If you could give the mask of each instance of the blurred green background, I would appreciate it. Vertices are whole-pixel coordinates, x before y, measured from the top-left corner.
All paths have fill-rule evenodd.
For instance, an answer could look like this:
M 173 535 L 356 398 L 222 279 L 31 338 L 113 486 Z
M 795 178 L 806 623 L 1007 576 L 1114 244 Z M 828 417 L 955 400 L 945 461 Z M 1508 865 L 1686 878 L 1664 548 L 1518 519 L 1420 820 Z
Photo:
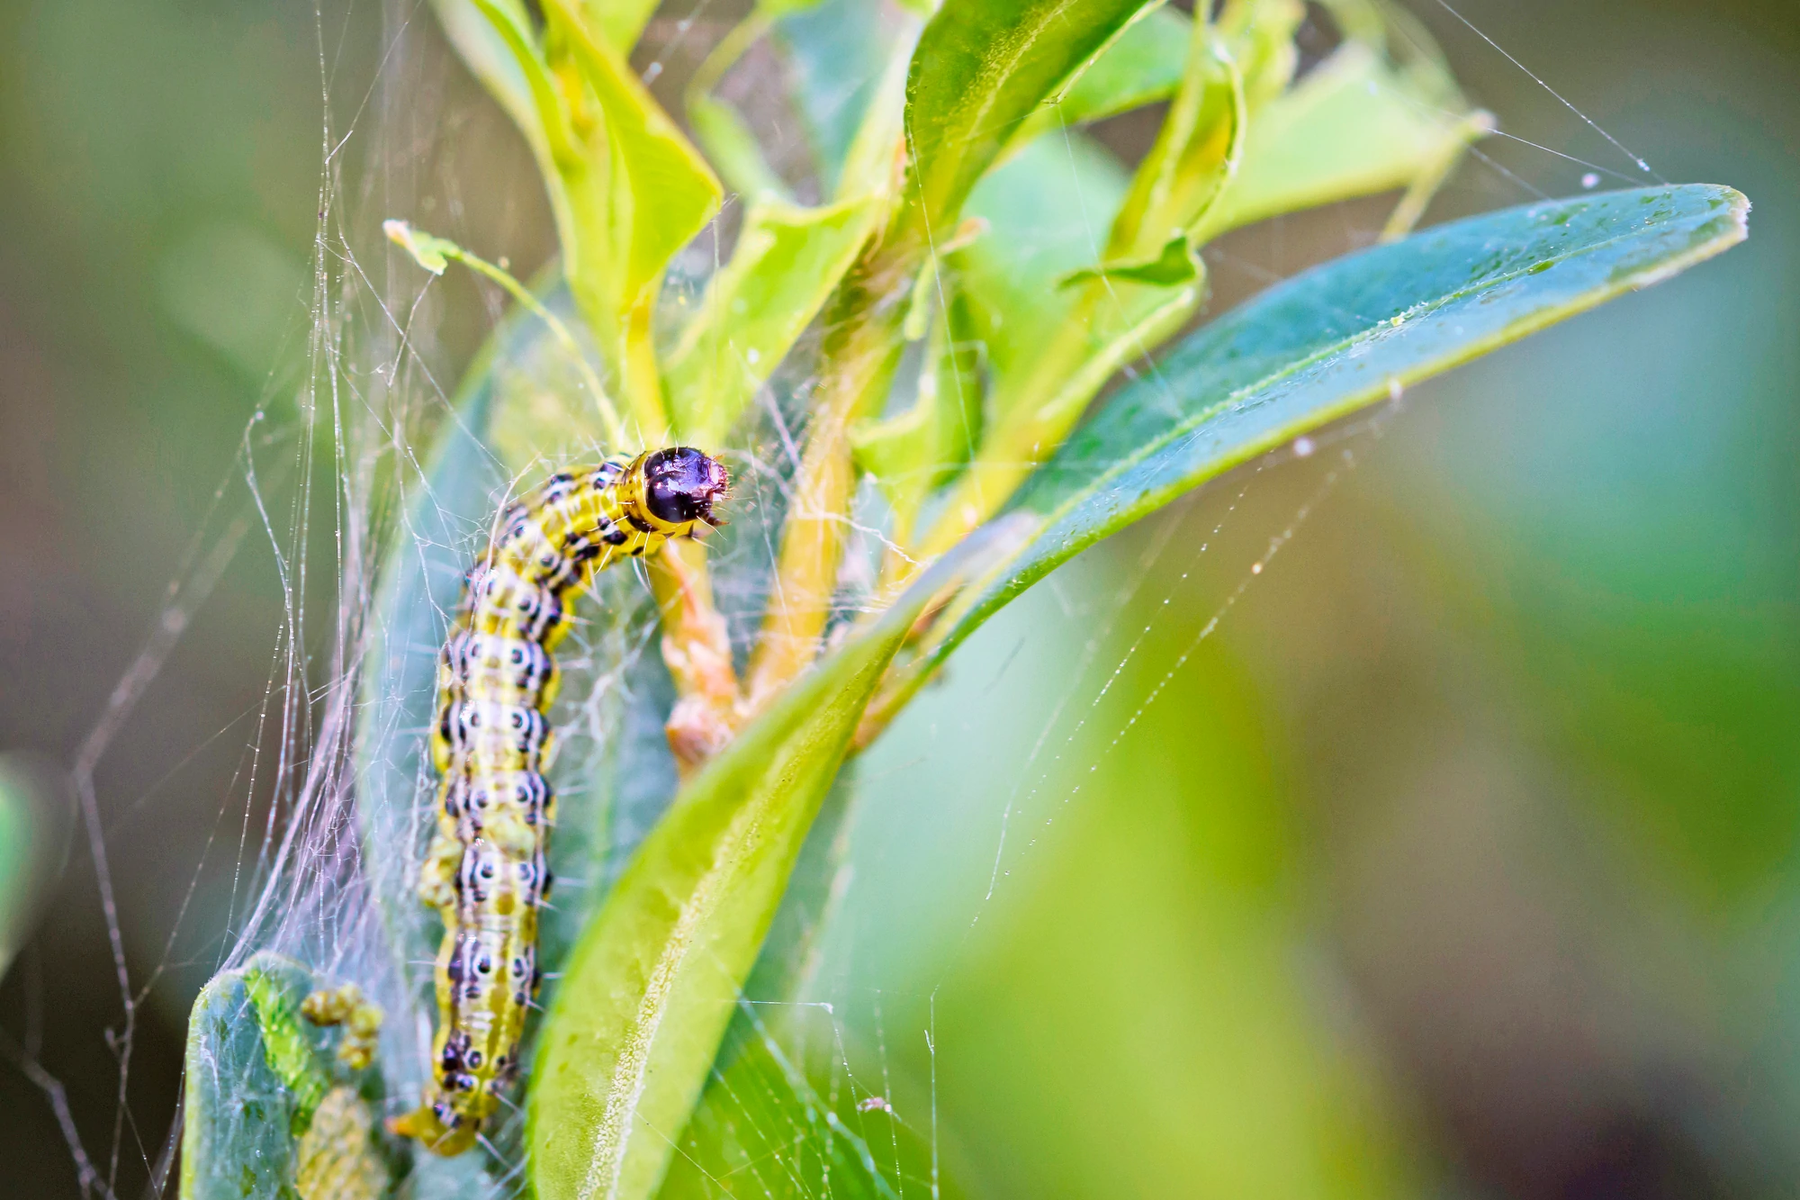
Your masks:
M 955 669 L 865 761 L 853 880 L 820 977 L 856 1071 L 939 1143 L 944 1165 L 980 1196 L 1782 1197 L 1800 1174 L 1800 363 L 1800 30 L 1792 1 L 1465 0 L 1456 9 L 1669 179 L 1731 183 L 1756 201 L 1747 248 L 1414 391 L 1369 427 L 1236 475 L 1066 569 L 973 641 Z M 185 555 L 218 547 L 243 505 L 244 451 L 292 438 L 309 356 L 315 261 L 342 229 L 409 214 L 528 270 L 551 248 L 533 176 L 504 124 L 439 52 L 425 7 L 76 0 L 0 8 L 0 743 L 70 762 L 156 622 Z M 117 1146 L 119 1195 L 138 1195 L 175 1112 L 182 1018 L 222 951 L 273 777 L 253 761 L 285 616 L 270 537 L 256 528 L 95 773 L 134 1006 L 128 1028 L 91 856 L 80 836 L 46 921 L 0 987 L 0 1047 L 61 1081 L 72 1122 L 104 1175 Z M 1620 152 L 1434 0 L 1414 0 L 1469 91 L 1515 137 L 1626 172 Z M 1373 240 L 1380 207 L 1353 205 L 1245 230 L 1210 250 L 1217 311 L 1278 277 Z M 11 1195 L 76 1196 L 76 1163 L 40 1074 L 0 1065 L 0 1151 Z M 1587 167 L 1518 141 L 1491 139 L 1439 197 L 1433 220 L 1579 189 Z M 416 326 L 434 375 L 452 380 L 493 315 L 488 296 L 449 276 Z M 732 13 L 705 7 L 655 23 L 641 57 L 702 51 Z M 326 527 L 308 587 L 311 649 L 327 646 L 333 561 Z

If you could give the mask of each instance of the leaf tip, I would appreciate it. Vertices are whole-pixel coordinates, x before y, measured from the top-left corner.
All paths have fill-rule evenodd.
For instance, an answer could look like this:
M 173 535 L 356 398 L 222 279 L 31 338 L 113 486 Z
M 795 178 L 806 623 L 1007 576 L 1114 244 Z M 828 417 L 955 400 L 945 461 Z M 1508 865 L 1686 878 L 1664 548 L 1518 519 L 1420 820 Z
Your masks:
M 447 266 L 447 259 L 440 245 L 441 240 L 416 230 L 407 221 L 399 219 L 388 219 L 383 222 L 383 233 L 393 242 L 405 250 L 423 268 L 435 275 L 442 275 Z

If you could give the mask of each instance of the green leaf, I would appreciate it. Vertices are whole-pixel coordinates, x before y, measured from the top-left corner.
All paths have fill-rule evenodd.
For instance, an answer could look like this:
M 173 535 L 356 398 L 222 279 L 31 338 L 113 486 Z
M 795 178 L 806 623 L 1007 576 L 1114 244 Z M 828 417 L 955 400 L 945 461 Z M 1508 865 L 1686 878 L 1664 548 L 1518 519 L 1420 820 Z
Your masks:
M 808 1005 L 782 1020 L 761 1015 L 784 1010 L 743 1004 L 733 1025 L 729 1055 L 708 1088 L 706 1102 L 697 1110 L 659 1196 L 663 1200 L 827 1196 L 840 1200 L 896 1200 L 908 1196 L 955 1197 L 963 1194 L 936 1164 L 924 1113 L 895 1113 L 888 1098 L 867 1092 L 847 1076 L 829 1013 Z M 795 1046 L 815 1053 L 796 1053 Z
M 687 786 L 643 846 L 586 932 L 567 966 L 542 1037 L 528 1101 L 528 1135 L 533 1183 L 540 1200 L 636 1200 L 653 1194 L 664 1176 L 676 1138 L 700 1092 L 810 826 L 840 767 L 863 709 L 913 621 L 984 549 L 974 543 L 964 554 L 948 558 L 881 618 L 798 683 Z
M 653 303 L 668 261 L 703 228 L 717 210 L 722 190 L 711 169 L 655 101 L 623 57 L 617 31 L 596 30 L 574 0 L 544 0 L 546 31 L 543 42 L 515 0 L 467 0 L 487 25 L 483 32 L 457 0 L 440 0 L 449 32 L 474 69 L 520 126 L 537 155 L 557 226 L 565 276 L 601 352 L 634 416 L 642 439 L 662 438 L 668 422 L 651 349 Z
M 628 56 L 658 5 L 659 0 L 582 0 L 582 9 L 587 25 L 596 36 L 603 39 L 621 56 Z
M 1049 101 L 1146 8 L 1145 0 L 949 0 L 927 26 L 914 53 L 907 82 L 906 131 L 913 172 L 906 186 L 907 220 L 923 235 L 954 226 L 969 192 L 1040 105 Z
M 865 197 L 819 208 L 803 208 L 775 202 L 750 207 L 731 259 L 710 281 L 695 315 L 666 361 L 665 376 L 671 409 L 679 436 L 703 447 L 718 447 L 759 386 L 769 377 L 852 265 L 881 212 L 878 201 Z
M 1004 604 L 1073 555 L 1228 469 L 1431 376 L 1620 295 L 1659 282 L 1742 241 L 1749 203 L 1731 188 L 1688 184 L 1542 203 L 1465 220 L 1326 264 L 1271 289 L 1194 334 L 1147 376 L 1125 388 L 1042 467 L 1014 500 L 1015 517 L 1032 521 L 1036 534 L 979 592 L 953 613 L 932 658 L 940 660 Z
M 1374 45 L 1350 40 L 1291 89 L 1252 114 L 1243 160 L 1204 228 L 1208 236 L 1278 214 L 1422 183 L 1434 188 L 1468 144 L 1491 130 L 1491 117 L 1471 112 L 1446 74 L 1426 59 L 1405 70 L 1395 66 Z
M 998 386 L 1023 379 L 1044 348 L 1064 332 L 1074 300 L 1057 285 L 1071 273 L 1091 266 L 1101 254 L 1107 230 L 1128 186 L 1118 162 L 1087 137 L 1073 132 L 1032 141 L 981 181 L 967 204 L 970 214 L 986 222 L 989 230 L 958 255 L 958 285 L 969 300 L 974 336 L 984 344 Z M 1011 401 L 1000 395 L 993 408 L 1005 412 Z
M 1177 8 L 1147 8 L 1088 66 L 1057 102 L 1031 115 L 1017 136 L 1015 145 L 1052 129 L 1100 120 L 1173 96 L 1183 77 L 1191 34 L 1191 19 Z
M 570 19 L 568 0 L 547 0 L 546 13 L 567 38 L 573 62 L 597 100 L 605 119 L 609 180 L 607 211 L 576 216 L 589 230 L 588 242 L 604 250 L 605 281 L 621 312 L 639 303 L 673 256 L 700 232 L 716 211 L 723 192 L 711 169 L 654 99 L 616 48 L 593 37 L 584 25 Z
M 704 1094 L 689 1123 L 659 1194 L 660 1200 L 727 1195 L 762 1198 L 771 1195 L 898 1198 L 908 1193 L 959 1196 L 937 1166 L 922 1121 L 909 1121 L 855 1083 L 830 1007 L 806 1002 L 815 992 L 817 939 L 843 889 L 849 829 L 857 790 L 851 765 L 841 772 L 807 837 L 776 916 L 717 1057 Z
M 1156 257 L 1141 260 L 1112 262 L 1073 272 L 1059 280 L 1058 286 L 1064 288 L 1102 278 L 1115 281 L 1145 283 L 1163 287 L 1192 283 L 1200 279 L 1201 269 L 1195 258 L 1186 234 L 1169 239 Z

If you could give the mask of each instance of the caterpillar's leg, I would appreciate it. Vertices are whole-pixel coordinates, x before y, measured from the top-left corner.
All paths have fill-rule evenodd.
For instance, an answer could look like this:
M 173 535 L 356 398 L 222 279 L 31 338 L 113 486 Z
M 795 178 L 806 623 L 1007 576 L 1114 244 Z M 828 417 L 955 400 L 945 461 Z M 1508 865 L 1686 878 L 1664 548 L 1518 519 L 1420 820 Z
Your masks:
M 422 1105 L 408 1114 L 387 1120 L 387 1127 L 392 1134 L 418 1140 L 435 1153 L 446 1156 L 457 1155 L 472 1146 L 479 1131 L 479 1123 L 456 1113 L 450 1103 L 435 1086 L 428 1086 Z

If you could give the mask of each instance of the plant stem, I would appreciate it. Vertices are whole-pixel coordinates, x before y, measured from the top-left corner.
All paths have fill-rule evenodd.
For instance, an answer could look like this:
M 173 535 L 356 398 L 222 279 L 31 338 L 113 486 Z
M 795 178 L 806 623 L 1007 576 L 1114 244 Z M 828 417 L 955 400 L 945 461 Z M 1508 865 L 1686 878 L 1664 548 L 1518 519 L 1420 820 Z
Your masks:
M 828 314 L 822 378 L 786 524 L 767 616 L 751 669 L 747 703 L 754 712 L 796 677 L 816 658 L 834 594 L 854 488 L 849 430 L 853 421 L 884 399 L 903 348 L 900 332 L 918 253 L 914 238 L 901 238 L 897 244 L 874 245 L 848 276 Z
M 618 358 L 622 390 L 638 428 L 641 444 L 647 447 L 661 445 L 669 438 L 670 428 L 655 351 L 652 328 L 655 295 L 660 288 L 651 288 L 625 315 Z
M 1140 310 L 1125 328 L 1109 332 L 1095 328 L 1139 286 L 1096 279 L 1087 285 L 1064 327 L 1063 335 L 1052 340 L 1001 416 L 949 496 L 938 517 L 917 544 L 910 562 L 896 559 L 904 569 L 885 584 L 884 595 L 894 595 L 917 572 L 993 516 L 1043 461 L 1059 448 L 1094 397 L 1124 363 L 1153 351 L 1192 314 L 1201 294 L 1198 286 L 1171 290 L 1151 308 Z

